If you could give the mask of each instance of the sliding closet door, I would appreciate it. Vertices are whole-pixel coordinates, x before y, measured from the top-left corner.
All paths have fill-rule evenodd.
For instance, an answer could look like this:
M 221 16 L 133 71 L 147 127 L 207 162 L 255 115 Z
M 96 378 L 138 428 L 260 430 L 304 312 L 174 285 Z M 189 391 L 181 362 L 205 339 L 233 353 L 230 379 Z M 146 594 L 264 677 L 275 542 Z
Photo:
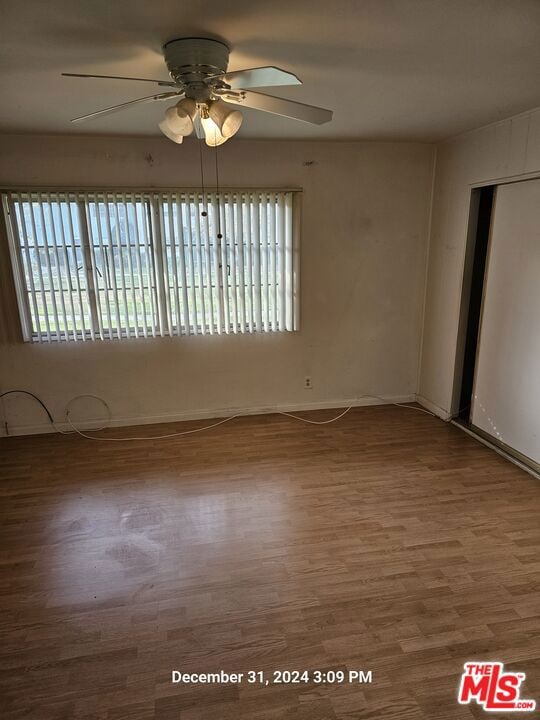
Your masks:
M 536 463 L 540 463 L 540 179 L 499 186 L 496 193 L 491 225 L 491 232 L 472 407 L 471 423 Z

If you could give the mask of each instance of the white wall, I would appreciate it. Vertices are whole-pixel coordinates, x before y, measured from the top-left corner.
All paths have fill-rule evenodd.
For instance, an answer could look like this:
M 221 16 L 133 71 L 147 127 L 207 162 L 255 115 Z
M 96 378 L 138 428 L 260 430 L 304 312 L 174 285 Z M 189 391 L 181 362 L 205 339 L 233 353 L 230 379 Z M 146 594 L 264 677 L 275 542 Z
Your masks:
M 532 176 L 540 173 L 540 109 L 532 111 L 463 135 L 441 144 L 437 149 L 435 184 L 431 226 L 425 306 L 419 400 L 442 417 L 448 417 L 452 411 L 452 397 L 459 319 L 471 186 L 481 184 L 495 184 L 504 179 Z
M 359 400 L 364 392 L 396 398 L 412 397 L 417 390 L 426 244 L 434 151 L 431 145 L 390 143 L 233 141 L 219 150 L 221 186 L 303 187 L 301 331 L 293 334 L 183 338 L 68 344 L 23 344 L 5 330 L 0 363 L 0 389 L 25 388 L 40 394 L 59 420 L 69 399 L 81 393 L 94 393 L 108 400 L 116 423 L 128 423 L 224 414 L 234 408 L 253 410 L 267 407 L 338 406 Z M 200 186 L 198 148 L 194 142 L 178 147 L 163 138 L 0 136 L 0 182 L 4 188 L 16 185 L 108 186 Z M 47 429 L 38 408 L 23 398 L 5 400 L 10 432 L 27 432 Z M 206 151 L 207 180 L 213 177 L 214 155 Z M 3 312 L 4 326 L 13 326 L 12 309 Z M 305 375 L 312 375 L 313 390 L 303 389 Z M 79 406 L 81 414 L 92 410 Z

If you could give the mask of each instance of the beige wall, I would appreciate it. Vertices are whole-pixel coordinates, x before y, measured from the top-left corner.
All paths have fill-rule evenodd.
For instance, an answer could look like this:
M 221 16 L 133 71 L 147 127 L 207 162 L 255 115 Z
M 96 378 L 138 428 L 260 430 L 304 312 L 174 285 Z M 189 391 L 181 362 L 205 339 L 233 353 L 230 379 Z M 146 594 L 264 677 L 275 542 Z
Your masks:
M 109 402 L 115 422 L 126 423 L 223 414 L 237 408 L 246 411 L 268 408 L 337 406 L 361 401 L 361 394 L 372 392 L 392 398 L 413 397 L 417 389 L 427 230 L 434 152 L 431 145 L 386 143 L 233 141 L 220 150 L 220 181 L 223 186 L 303 187 L 301 332 L 291 334 L 181 338 L 69 344 L 26 344 L 14 340 L 4 294 L 4 334 L 8 339 L 1 347 L 0 389 L 25 388 L 40 394 L 59 420 L 69 399 L 81 393 L 97 394 Z M 1 136 L 1 186 L 22 185 L 102 186 L 200 186 L 198 147 L 193 141 L 178 147 L 166 140 L 149 138 Z M 47 428 L 38 408 L 22 397 L 4 402 L 10 432 L 28 432 Z M 205 151 L 207 181 L 213 182 L 214 155 Z M 81 418 L 98 412 L 80 402 L 76 409 Z M 312 375 L 313 390 L 303 389 L 305 375 Z M 9 271 L 3 260 L 2 281 Z
M 436 174 L 430 238 L 419 400 L 443 418 L 457 409 L 452 407 L 452 398 L 461 294 L 471 187 L 480 184 L 495 184 L 504 179 L 523 178 L 540 173 L 540 110 L 535 110 L 463 135 L 442 144 L 437 149 Z

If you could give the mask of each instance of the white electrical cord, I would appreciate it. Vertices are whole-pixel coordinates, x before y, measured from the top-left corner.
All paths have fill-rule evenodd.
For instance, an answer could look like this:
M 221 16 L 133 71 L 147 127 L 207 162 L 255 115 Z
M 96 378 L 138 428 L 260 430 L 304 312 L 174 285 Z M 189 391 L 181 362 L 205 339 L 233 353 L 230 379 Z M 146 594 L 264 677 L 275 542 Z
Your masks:
M 66 419 L 72 429 L 68 434 L 76 433 L 85 438 L 90 440 L 113 441 L 121 442 L 126 441 L 155 440 L 165 439 L 187 435 L 209 430 L 237 418 L 243 416 L 238 414 L 231 416 L 209 425 L 191 430 L 156 436 L 112 438 L 91 436 L 79 430 L 71 421 L 69 414 L 69 407 L 74 401 L 80 397 L 91 397 L 99 400 L 103 403 L 107 410 L 110 420 L 112 416 L 111 411 L 107 403 L 103 399 L 93 395 L 88 395 L 84 396 L 78 396 L 70 401 L 66 409 Z M 290 413 L 283 411 L 276 411 L 276 413 L 308 424 L 317 425 L 326 425 L 337 421 L 346 415 L 354 406 L 349 406 L 336 416 L 330 419 L 321 421 L 312 420 Z M 386 404 L 390 404 L 396 406 L 419 411 L 434 417 L 433 413 L 421 408 L 414 407 L 407 404 L 393 403 L 388 403 L 385 399 L 380 396 L 369 394 L 359 396 L 363 398 L 376 398 L 381 400 Z M 105 428 L 88 431 L 89 432 L 96 432 Z
M 398 407 L 406 408 L 427 414 L 432 417 L 436 417 L 435 414 L 421 407 L 412 406 L 406 403 L 396 403 L 392 402 L 390 403 L 384 398 L 380 396 L 372 394 L 366 394 L 359 397 L 364 398 L 375 398 L 383 401 L 384 404 L 389 404 Z
M 348 406 L 345 410 L 335 417 L 331 419 L 323 421 L 316 421 L 301 417 L 287 412 L 281 411 L 277 411 L 277 415 L 278 414 L 292 418 L 307 423 L 317 425 L 323 425 L 331 423 L 337 421 L 345 415 L 351 410 L 353 406 Z
M 61 434 L 68 435 L 76 434 L 90 440 L 116 442 L 130 441 L 159 440 L 193 434 L 217 427 L 244 415 L 236 414 L 202 427 L 180 432 L 169 433 L 164 435 L 140 437 L 121 437 L 117 438 L 101 437 L 95 437 L 80 430 L 72 423 L 70 416 L 70 407 L 77 400 L 83 398 L 92 398 L 102 403 L 107 412 L 107 423 L 103 426 L 86 432 L 98 432 L 108 428 L 112 418 L 112 412 L 107 402 L 101 397 L 90 394 L 79 395 L 72 398 L 66 405 L 65 413 L 66 421 L 73 430 L 67 431 L 60 429 L 54 421 L 47 407 L 37 396 L 31 393 L 27 393 L 40 403 L 47 413 L 55 430 Z M 283 411 L 276 411 L 276 413 L 311 425 L 326 425 L 337 421 L 346 415 L 354 406 L 350 406 L 331 419 L 320 421 L 307 419 L 297 415 Z M 360 398 L 375 398 L 381 400 L 386 404 L 418 411 L 436 417 L 430 411 L 403 403 L 388 403 L 385 398 L 372 394 L 363 394 Z M 24 393 L 27 391 L 15 391 Z
M 58 433 L 65 435 L 70 435 L 75 433 L 79 433 L 78 429 L 73 426 L 69 419 L 70 407 L 76 400 L 83 398 L 89 398 L 97 400 L 104 406 L 107 412 L 107 421 L 105 425 L 97 428 L 92 428 L 92 432 L 97 432 L 106 429 L 112 420 L 112 412 L 107 402 L 100 397 L 92 394 L 82 394 L 73 397 L 68 402 L 65 408 L 65 415 L 66 419 L 73 429 L 74 430 L 68 431 L 63 430 L 53 421 L 51 421 L 53 426 Z
M 117 442 L 127 441 L 158 440 L 187 435 L 211 429 L 230 421 L 241 416 L 239 415 L 234 415 L 207 426 L 186 431 L 178 432 L 157 436 L 135 437 L 110 438 L 106 437 L 94 437 L 86 434 L 74 426 L 69 417 L 69 413 L 66 413 L 66 418 L 69 424 L 73 428 L 73 432 L 87 439 L 101 441 L 119 441 Z M 93 429 L 91 432 L 95 432 Z

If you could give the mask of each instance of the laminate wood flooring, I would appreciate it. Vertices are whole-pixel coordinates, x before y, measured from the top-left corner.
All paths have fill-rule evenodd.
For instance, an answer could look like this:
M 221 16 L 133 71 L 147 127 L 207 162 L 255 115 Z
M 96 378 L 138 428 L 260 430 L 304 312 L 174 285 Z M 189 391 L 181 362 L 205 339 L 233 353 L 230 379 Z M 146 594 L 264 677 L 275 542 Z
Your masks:
M 356 409 L 334 424 L 313 427 L 279 415 L 240 418 L 208 432 L 161 441 L 104 443 L 59 434 L 1 440 L 0 581 L 0 714 L 3 720 L 358 720 L 368 718 L 410 720 L 487 717 L 479 706 L 457 704 L 457 686 L 465 660 L 498 660 L 527 675 L 521 696 L 540 700 L 540 482 L 452 426 L 413 410 L 383 406 Z M 274 670 L 372 671 L 372 683 L 226 684 L 171 684 L 172 669 L 193 673 L 262 671 L 270 678 Z M 104 437 L 154 434 L 201 426 L 202 422 L 115 429 L 101 433 Z M 323 419 L 334 413 L 323 410 L 308 417 Z

